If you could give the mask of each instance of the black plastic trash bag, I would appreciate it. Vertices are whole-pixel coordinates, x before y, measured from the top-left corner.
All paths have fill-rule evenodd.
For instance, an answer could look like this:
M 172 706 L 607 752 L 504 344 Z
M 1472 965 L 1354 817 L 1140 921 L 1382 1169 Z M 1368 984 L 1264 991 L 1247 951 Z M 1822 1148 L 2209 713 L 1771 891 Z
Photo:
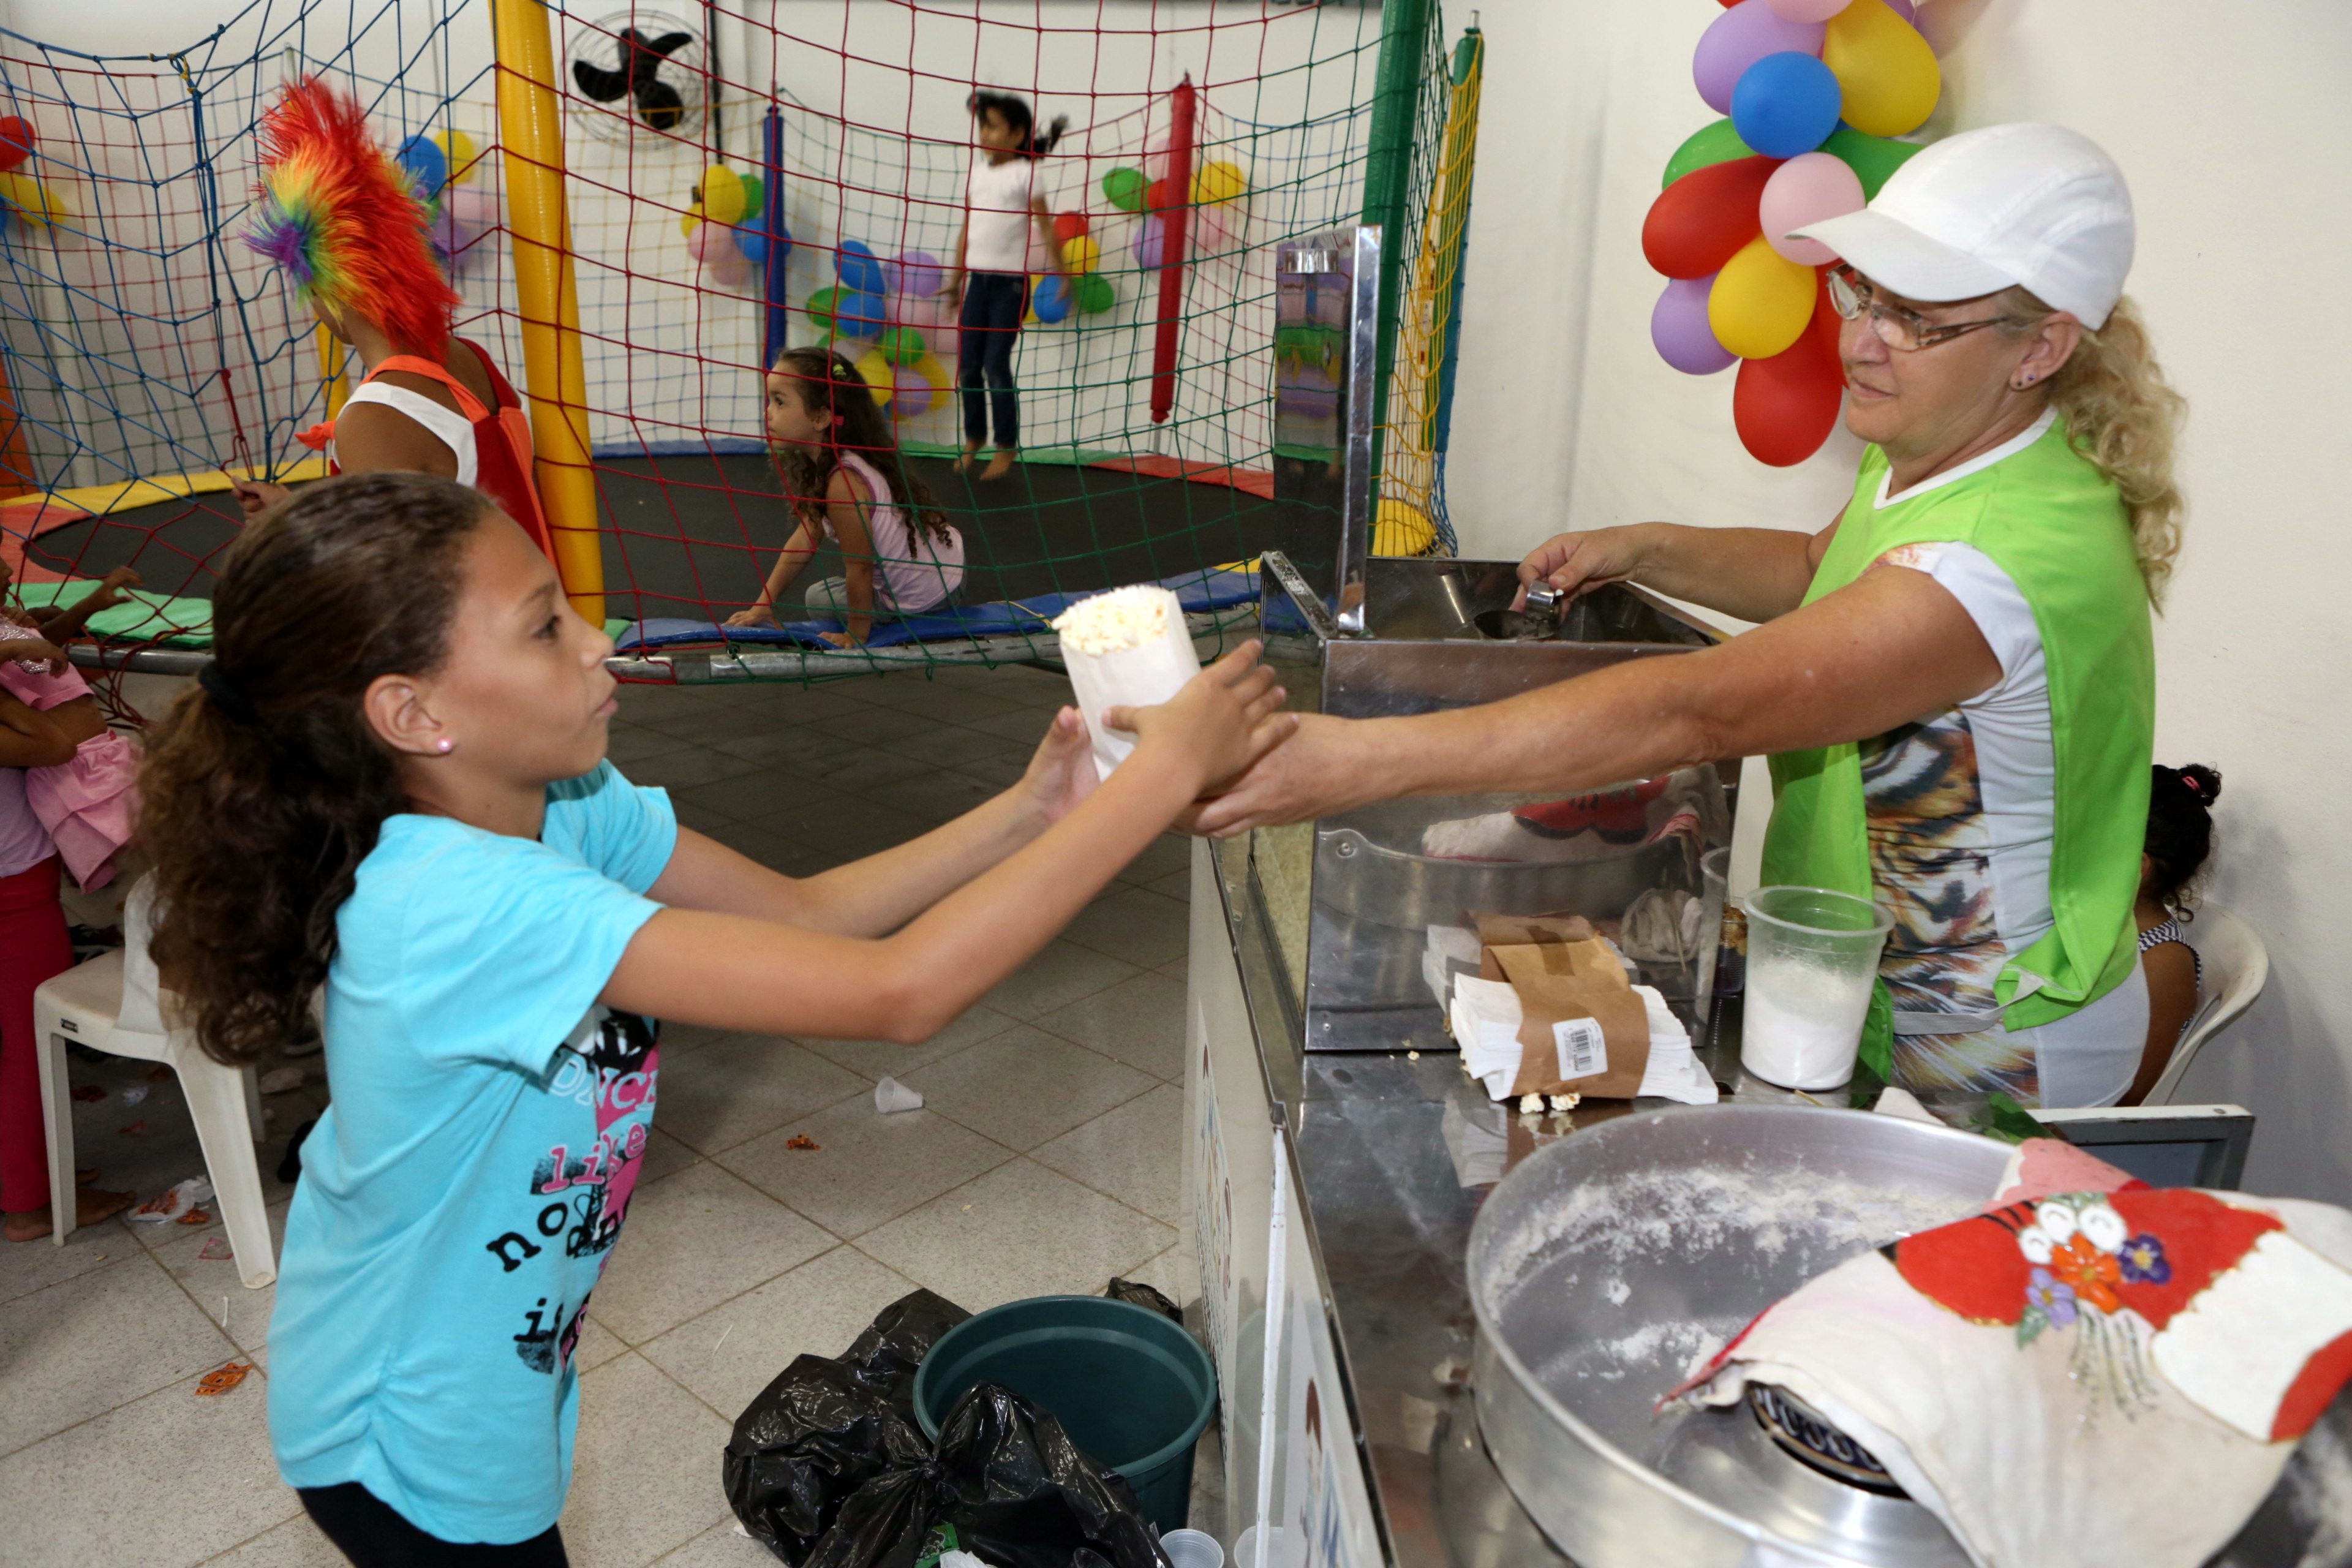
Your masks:
M 970 1314 L 928 1290 L 918 1290 L 885 1309 L 840 1359 L 801 1355 L 747 1406 L 735 1424 L 722 1463 L 723 1486 L 732 1510 L 749 1532 L 790 1564 L 803 1564 L 812 1547 L 832 1528 L 845 1501 L 877 1478 L 925 1466 L 932 1452 L 913 1411 L 912 1388 L 916 1369 L 932 1343 Z M 928 1501 L 918 1509 L 919 1521 L 929 1518 Z
M 935 1469 L 940 1515 L 956 1530 L 962 1546 L 996 1568 L 1169 1568 L 1169 1562 L 1123 1478 L 1079 1451 L 1054 1415 L 999 1385 L 982 1382 L 967 1392 L 950 1410 L 940 1432 Z

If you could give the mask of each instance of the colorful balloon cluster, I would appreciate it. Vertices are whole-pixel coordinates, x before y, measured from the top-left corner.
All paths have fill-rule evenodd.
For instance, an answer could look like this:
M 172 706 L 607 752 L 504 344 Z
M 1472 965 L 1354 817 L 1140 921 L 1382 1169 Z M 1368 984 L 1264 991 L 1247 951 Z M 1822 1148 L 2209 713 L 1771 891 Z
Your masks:
M 856 353 L 854 363 L 877 401 L 901 418 L 917 416 L 945 399 L 951 380 L 940 355 L 954 354 L 954 327 L 940 296 L 945 272 L 937 257 L 914 249 L 886 261 L 863 241 L 846 240 L 835 256 L 836 283 L 813 293 L 803 310 L 832 343 L 843 339 L 869 342 Z
M 1082 314 L 1097 314 L 1109 310 L 1116 301 L 1116 291 L 1110 281 L 1097 271 L 1102 252 L 1099 241 L 1091 232 L 1090 220 L 1082 212 L 1066 212 L 1055 216 L 1054 227 L 1067 276 L 1048 272 L 1033 277 L 1028 320 L 1045 324 L 1056 324 L 1067 319 L 1074 308 Z
M 1643 228 L 1643 255 L 1670 281 L 1652 311 L 1652 342 L 1668 364 L 1689 374 L 1713 374 L 1738 361 L 1733 421 L 1745 447 L 1762 463 L 1787 467 L 1813 455 L 1835 426 L 1845 384 L 1837 349 L 1838 323 L 1822 278 L 1832 253 L 1815 242 L 1787 237 L 1792 230 L 1861 208 L 1917 146 L 1890 139 L 1916 132 L 1934 110 L 1942 85 L 1932 49 L 1912 23 L 1909 0 L 1728 0 L 1701 39 L 1694 57 L 1694 80 L 1701 98 L 1725 118 L 1702 128 L 1675 150 Z
M 445 270 L 454 279 L 487 252 L 476 249 L 477 242 L 499 219 L 497 195 L 479 181 L 481 156 L 469 134 L 453 128 L 430 136 L 412 135 L 401 143 L 394 155 L 425 211 L 435 249 Z
M 71 215 L 60 196 L 30 174 L 20 169 L 37 150 L 37 141 L 32 123 L 19 115 L 0 116 L 0 235 L 9 232 L 12 225 L 26 232 L 41 230 Z
M 1247 174 L 1241 166 L 1228 160 L 1213 159 L 1202 163 L 1192 176 L 1190 203 L 1195 254 L 1221 252 L 1231 247 L 1235 233 L 1233 224 L 1251 189 Z M 1143 170 L 1124 166 L 1111 169 L 1100 182 L 1103 196 L 1114 208 L 1140 217 L 1131 242 L 1135 265 L 1143 271 L 1154 271 L 1161 265 L 1164 225 L 1160 215 L 1177 205 L 1166 176 L 1151 179 Z M 1166 150 L 1156 143 L 1149 150 L 1147 162 L 1164 167 Z
M 724 164 L 709 167 L 691 194 L 690 205 L 681 219 L 681 227 L 696 264 L 713 283 L 726 289 L 756 289 L 761 285 L 771 242 L 767 213 L 767 193 L 763 177 L 757 173 L 740 174 Z M 780 261 L 788 258 L 793 240 L 779 226 Z

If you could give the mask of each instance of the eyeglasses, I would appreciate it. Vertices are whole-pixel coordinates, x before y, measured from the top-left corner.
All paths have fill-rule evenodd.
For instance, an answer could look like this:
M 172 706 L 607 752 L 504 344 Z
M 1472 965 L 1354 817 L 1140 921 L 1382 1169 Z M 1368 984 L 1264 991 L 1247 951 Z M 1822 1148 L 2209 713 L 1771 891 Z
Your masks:
M 1872 327 L 1889 348 L 1900 352 L 1915 352 L 1937 346 L 1982 328 L 2002 324 L 2000 317 L 1949 324 L 1933 324 L 1915 310 L 1877 299 L 1875 289 L 1845 266 L 1832 268 L 1827 279 L 1831 302 L 1841 317 L 1851 321 L 1867 313 Z

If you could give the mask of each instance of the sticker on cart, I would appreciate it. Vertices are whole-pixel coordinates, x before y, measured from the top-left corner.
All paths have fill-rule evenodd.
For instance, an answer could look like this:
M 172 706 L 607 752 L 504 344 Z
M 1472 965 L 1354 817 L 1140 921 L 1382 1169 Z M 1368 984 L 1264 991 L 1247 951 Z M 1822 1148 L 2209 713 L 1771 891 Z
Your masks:
M 1562 1080 L 1580 1079 L 1605 1072 L 1608 1067 L 1605 1036 L 1598 1021 L 1589 1016 L 1559 1020 L 1553 1026 L 1558 1055 L 1558 1074 Z

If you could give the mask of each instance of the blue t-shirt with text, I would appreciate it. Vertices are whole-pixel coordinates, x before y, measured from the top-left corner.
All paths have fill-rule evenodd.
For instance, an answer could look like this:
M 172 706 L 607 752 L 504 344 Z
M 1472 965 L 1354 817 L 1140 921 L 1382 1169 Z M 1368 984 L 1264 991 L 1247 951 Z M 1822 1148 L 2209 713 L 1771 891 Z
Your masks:
M 597 1003 L 627 943 L 659 907 L 644 896 L 670 860 L 678 831 L 665 792 L 635 788 L 608 764 L 551 788 L 538 841 L 487 832 L 442 816 L 390 817 L 338 916 L 339 948 L 326 986 L 325 1055 L 332 1102 L 302 1148 L 303 1172 L 289 1209 L 269 1343 L 269 1417 L 281 1472 L 298 1489 L 357 1481 L 428 1533 L 454 1542 L 515 1542 L 543 1532 L 562 1510 L 578 1408 L 572 1350 L 636 1183 L 655 1104 L 658 1051 L 652 1025 Z

